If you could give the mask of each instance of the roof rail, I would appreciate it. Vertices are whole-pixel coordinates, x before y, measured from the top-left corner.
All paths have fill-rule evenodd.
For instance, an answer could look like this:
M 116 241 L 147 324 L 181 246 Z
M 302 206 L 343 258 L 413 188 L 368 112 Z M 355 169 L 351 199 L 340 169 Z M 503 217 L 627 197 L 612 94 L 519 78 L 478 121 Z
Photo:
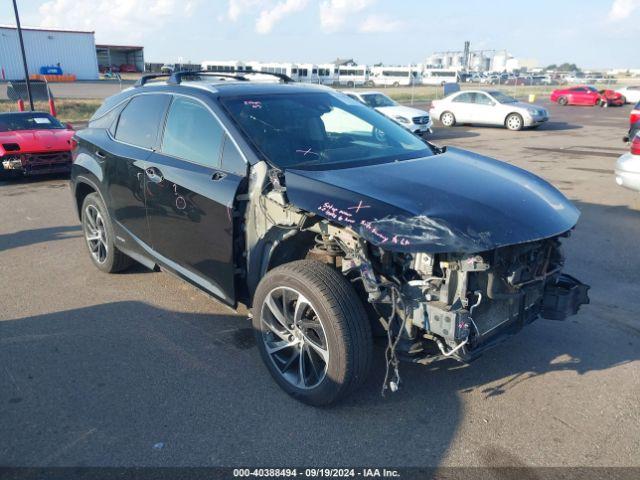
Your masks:
M 286 75 L 277 73 L 252 71 L 246 72 L 236 72 L 236 74 L 222 74 L 207 70 L 193 71 L 184 70 L 182 71 L 174 72 L 166 83 L 175 84 L 180 84 L 184 76 L 185 77 L 193 76 L 195 77 L 206 76 L 235 79 L 241 81 L 250 81 L 246 76 L 249 75 L 268 75 L 276 77 L 280 79 L 285 83 L 294 83 L 293 79 Z
M 134 87 L 140 87 L 145 85 L 148 81 L 156 78 L 165 77 L 170 77 L 171 74 L 168 74 L 165 73 L 161 74 L 149 74 L 141 76 L 136 82 L 135 81 Z

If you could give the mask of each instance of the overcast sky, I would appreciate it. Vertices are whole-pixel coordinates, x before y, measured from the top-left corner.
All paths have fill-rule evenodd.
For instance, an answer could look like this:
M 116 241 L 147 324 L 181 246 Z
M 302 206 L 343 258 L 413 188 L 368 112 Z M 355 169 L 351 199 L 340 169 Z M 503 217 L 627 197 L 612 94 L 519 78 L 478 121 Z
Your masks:
M 23 25 L 29 25 L 94 30 L 99 43 L 144 45 L 146 61 L 157 61 L 252 60 L 327 62 L 339 57 L 353 58 L 362 63 L 404 64 L 422 62 L 433 51 L 462 49 L 464 40 L 471 40 L 472 49 L 506 49 L 517 57 L 536 59 L 543 65 L 568 61 L 587 68 L 640 68 L 640 0 L 537 0 L 533 2 L 514 0 L 212 0 L 18 0 Z M 10 1 L 0 3 L 0 23 L 15 24 Z

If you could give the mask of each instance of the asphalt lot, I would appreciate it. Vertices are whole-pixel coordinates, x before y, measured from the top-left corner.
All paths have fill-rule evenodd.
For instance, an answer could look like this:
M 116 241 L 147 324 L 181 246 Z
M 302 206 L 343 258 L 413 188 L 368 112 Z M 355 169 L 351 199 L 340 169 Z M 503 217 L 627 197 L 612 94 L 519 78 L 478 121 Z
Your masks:
M 295 465 L 366 466 L 640 466 L 640 254 L 640 195 L 616 187 L 613 177 L 614 159 L 627 149 L 622 143 L 630 108 L 549 107 L 553 120 L 536 131 L 512 132 L 496 128 L 462 127 L 436 130 L 432 140 L 473 150 L 519 165 L 549 180 L 575 202 L 583 214 L 573 236 L 565 242 L 567 271 L 590 285 L 592 303 L 565 323 L 541 320 L 526 328 L 512 341 L 489 352 L 468 367 L 446 362 L 428 367 L 402 365 L 403 389 L 383 399 L 379 393 L 383 375 L 382 350 L 366 387 L 344 403 L 329 409 L 313 409 L 291 399 L 274 384 L 261 362 L 246 316 L 227 309 L 177 278 L 138 267 L 119 275 L 104 275 L 90 264 L 65 178 L 39 178 L 0 183 L 0 457 L 0 466 L 223 466 L 254 465 L 279 467 Z

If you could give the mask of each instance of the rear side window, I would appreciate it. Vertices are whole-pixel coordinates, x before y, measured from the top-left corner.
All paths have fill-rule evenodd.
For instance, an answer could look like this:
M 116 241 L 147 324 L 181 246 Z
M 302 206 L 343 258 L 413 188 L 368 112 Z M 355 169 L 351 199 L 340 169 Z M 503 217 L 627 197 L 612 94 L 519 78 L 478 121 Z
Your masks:
M 171 105 L 165 128 L 161 151 L 166 154 L 206 166 L 216 168 L 220 166 L 220 153 L 223 134 L 222 126 L 206 107 L 198 101 L 183 97 L 176 97 Z
M 160 128 L 165 112 L 170 100 L 170 95 L 152 94 L 146 94 L 134 97 L 127 105 L 121 113 L 117 126 L 115 138 L 122 142 L 149 149 L 155 146 Z
M 123 109 L 127 102 L 125 101 L 111 110 L 107 113 L 99 117 L 94 116 L 89 122 L 88 125 L 89 128 L 99 128 L 110 129 L 111 133 L 114 133 L 112 127 L 114 127 L 119 114 Z

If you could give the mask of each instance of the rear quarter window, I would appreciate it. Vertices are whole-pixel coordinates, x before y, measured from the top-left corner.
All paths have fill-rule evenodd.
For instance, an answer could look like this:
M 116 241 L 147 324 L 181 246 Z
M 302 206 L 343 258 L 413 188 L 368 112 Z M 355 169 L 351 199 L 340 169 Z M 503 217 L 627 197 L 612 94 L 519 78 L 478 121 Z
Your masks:
M 169 95 L 157 94 L 145 94 L 134 97 L 127 105 L 122 112 L 118 121 L 115 137 L 119 141 L 144 148 L 150 149 L 156 145 L 161 125 L 171 97 Z

